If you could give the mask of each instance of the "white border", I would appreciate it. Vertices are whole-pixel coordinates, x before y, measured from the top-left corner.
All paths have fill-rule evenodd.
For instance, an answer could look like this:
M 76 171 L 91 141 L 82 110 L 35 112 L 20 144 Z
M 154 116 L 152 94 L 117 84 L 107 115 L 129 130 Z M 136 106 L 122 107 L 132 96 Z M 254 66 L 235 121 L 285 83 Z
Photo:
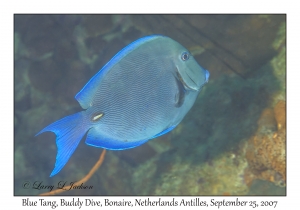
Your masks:
M 198 13 L 287 13 L 287 103 L 287 156 L 288 162 L 287 197 L 242 197 L 239 199 L 249 201 L 255 199 L 256 201 L 267 200 L 278 200 L 279 203 L 276 209 L 283 209 L 289 207 L 295 209 L 299 208 L 299 167 L 300 154 L 299 141 L 297 130 L 299 130 L 299 100 L 300 96 L 299 77 L 299 41 L 300 37 L 299 30 L 299 6 L 291 1 L 261 1 L 256 0 L 246 1 L 190 1 L 158 1 L 156 0 L 148 1 L 59 1 L 55 0 L 47 1 L 6 1 L 6 3 L 1 3 L 1 16 L 0 20 L 1 30 L 0 34 L 1 50 L 0 90 L 1 98 L 1 148 L 0 159 L 2 168 L 1 173 L 1 205 L 6 209 L 21 208 L 22 198 L 28 197 L 13 197 L 13 14 L 16 13 Z M 31 197 L 29 198 L 37 201 L 40 197 Z M 211 197 L 202 197 L 202 199 L 209 201 Z M 228 200 L 235 199 L 232 197 L 223 197 Z M 164 209 L 169 207 L 154 207 L 157 209 Z M 50 199 L 59 201 L 59 197 L 52 198 Z M 213 197 L 222 201 L 222 197 Z M 129 197 L 125 197 L 129 200 L 135 198 Z M 26 209 L 40 209 L 27 207 Z M 169 200 L 168 196 L 162 199 Z M 151 199 L 156 199 L 159 197 L 151 197 Z M 175 197 L 178 199 L 188 197 Z M 104 198 L 93 197 L 96 199 L 102 199 Z M 63 209 L 75 209 L 67 207 Z M 183 207 L 173 207 L 178 209 Z M 86 197 L 80 197 L 81 200 Z M 81 209 L 87 209 L 87 207 Z

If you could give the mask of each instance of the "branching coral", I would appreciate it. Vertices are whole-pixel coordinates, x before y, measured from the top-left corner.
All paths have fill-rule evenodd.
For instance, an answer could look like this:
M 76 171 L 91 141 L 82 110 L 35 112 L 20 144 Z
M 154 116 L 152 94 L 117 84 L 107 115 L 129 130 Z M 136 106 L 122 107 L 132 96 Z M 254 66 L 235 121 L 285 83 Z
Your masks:
M 286 106 L 285 101 L 279 101 L 273 109 L 268 108 L 264 110 L 258 122 L 258 129 L 255 135 L 250 138 L 247 149 L 246 153 L 246 157 L 249 164 L 249 169 L 245 175 L 249 183 L 249 177 L 261 179 L 270 181 L 280 186 L 284 186 L 286 179 L 286 110 Z M 247 174 L 251 171 L 252 175 Z

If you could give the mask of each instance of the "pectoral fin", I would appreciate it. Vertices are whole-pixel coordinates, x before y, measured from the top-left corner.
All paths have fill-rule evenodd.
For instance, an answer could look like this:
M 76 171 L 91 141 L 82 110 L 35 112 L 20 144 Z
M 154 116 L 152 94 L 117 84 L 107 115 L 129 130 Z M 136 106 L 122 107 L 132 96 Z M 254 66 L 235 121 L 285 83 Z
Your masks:
M 181 78 L 180 80 L 180 76 L 178 72 L 177 71 L 177 75 L 175 77 L 177 87 L 177 91 L 175 95 L 175 107 L 181 107 L 183 103 L 185 98 L 186 90 L 183 84 Z

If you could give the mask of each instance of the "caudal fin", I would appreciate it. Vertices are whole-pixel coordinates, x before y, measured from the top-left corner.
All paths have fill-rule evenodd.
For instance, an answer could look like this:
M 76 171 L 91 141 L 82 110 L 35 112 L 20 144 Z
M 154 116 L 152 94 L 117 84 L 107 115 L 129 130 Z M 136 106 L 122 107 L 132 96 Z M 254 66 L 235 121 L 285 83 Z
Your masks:
M 84 121 L 84 113 L 80 112 L 75 114 L 65 117 L 49 125 L 36 134 L 36 136 L 46 131 L 50 131 L 56 134 L 56 142 L 58 150 L 57 153 L 55 166 L 50 176 L 51 177 L 57 174 L 65 165 L 77 147 L 80 141 L 89 128 Z

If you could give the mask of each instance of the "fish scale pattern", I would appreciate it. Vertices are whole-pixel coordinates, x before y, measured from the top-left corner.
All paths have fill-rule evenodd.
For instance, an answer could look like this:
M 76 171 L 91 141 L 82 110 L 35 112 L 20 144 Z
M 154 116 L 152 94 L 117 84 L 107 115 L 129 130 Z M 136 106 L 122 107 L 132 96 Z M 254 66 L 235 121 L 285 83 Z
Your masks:
M 172 72 L 173 67 L 171 62 L 166 62 L 165 59 L 156 59 L 161 57 L 155 53 L 149 53 L 145 52 L 138 55 L 130 54 L 122 61 L 114 66 L 107 74 L 105 78 L 100 85 L 98 90 L 94 98 L 93 104 L 97 104 L 97 109 L 104 112 L 104 116 L 99 123 L 100 130 L 109 136 L 113 136 L 118 139 L 124 139 L 131 141 L 152 137 L 154 133 L 158 133 L 162 131 L 162 124 L 165 130 L 168 126 L 175 113 L 174 107 L 175 105 L 175 96 L 178 91 L 176 80 Z

